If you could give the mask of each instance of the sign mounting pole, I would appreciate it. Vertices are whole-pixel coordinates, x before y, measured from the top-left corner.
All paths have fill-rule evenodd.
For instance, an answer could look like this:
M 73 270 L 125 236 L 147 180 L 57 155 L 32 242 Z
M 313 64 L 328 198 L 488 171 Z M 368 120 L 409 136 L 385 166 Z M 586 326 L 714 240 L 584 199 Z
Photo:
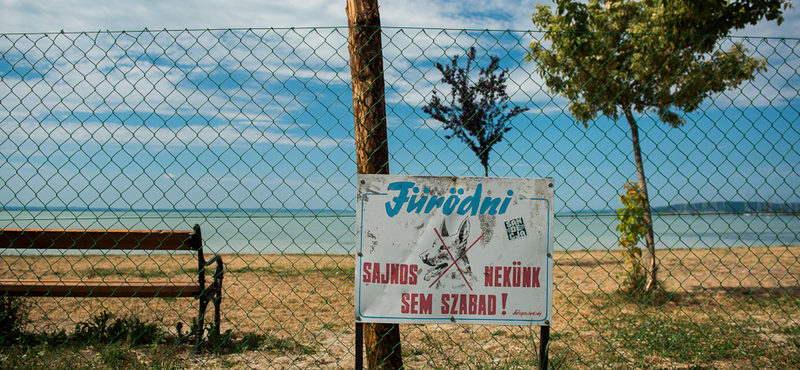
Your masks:
M 347 0 L 346 11 L 348 18 L 350 64 L 358 171 L 359 174 L 389 174 L 385 102 L 384 98 L 385 90 L 380 21 L 378 0 Z M 365 339 L 368 368 L 373 369 L 397 370 L 403 368 L 399 328 L 397 324 L 371 323 L 364 325 L 356 322 L 357 341 Z M 357 365 L 362 361 L 362 346 L 356 347 Z

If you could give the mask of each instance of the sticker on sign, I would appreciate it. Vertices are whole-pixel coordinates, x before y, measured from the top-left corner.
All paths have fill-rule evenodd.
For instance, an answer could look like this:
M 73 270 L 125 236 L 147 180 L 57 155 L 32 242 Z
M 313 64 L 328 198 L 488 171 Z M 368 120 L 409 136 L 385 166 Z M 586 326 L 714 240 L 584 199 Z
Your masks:
M 358 175 L 356 238 L 355 320 L 359 322 L 388 323 L 451 323 L 505 325 L 549 325 L 552 319 L 553 265 L 552 255 L 553 237 L 553 178 L 497 178 L 376 175 Z

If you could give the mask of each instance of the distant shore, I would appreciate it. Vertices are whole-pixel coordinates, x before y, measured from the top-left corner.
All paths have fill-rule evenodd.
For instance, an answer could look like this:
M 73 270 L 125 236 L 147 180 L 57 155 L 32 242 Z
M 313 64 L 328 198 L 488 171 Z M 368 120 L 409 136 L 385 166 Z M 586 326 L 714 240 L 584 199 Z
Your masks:
M 707 201 L 701 202 L 668 204 L 664 206 L 651 206 L 652 213 L 663 215 L 712 215 L 716 214 L 737 215 L 800 215 L 800 202 L 787 202 L 783 203 L 759 201 Z M 38 211 L 61 212 L 197 212 L 201 213 L 224 212 L 262 213 L 279 214 L 346 215 L 355 216 L 356 211 L 347 209 L 303 209 L 269 208 L 216 208 L 210 207 L 188 208 L 130 208 L 110 207 L 106 208 L 96 207 L 57 207 L 37 206 L 33 207 L 13 206 L 1 208 L 5 211 Z M 616 209 L 588 209 L 573 211 L 558 210 L 555 217 L 567 217 L 575 215 L 601 215 L 616 214 Z

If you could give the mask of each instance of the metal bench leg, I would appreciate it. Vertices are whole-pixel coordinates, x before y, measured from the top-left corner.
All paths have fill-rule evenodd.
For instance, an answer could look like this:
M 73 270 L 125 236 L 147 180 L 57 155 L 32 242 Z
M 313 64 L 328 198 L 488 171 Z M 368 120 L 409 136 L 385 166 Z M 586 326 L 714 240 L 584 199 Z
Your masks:
M 213 333 L 217 338 L 221 335 L 220 331 L 221 315 L 220 311 L 221 299 L 221 291 L 218 291 L 214 300 L 214 324 Z
M 207 297 L 206 299 L 202 294 L 199 298 L 199 314 L 197 322 L 196 335 L 196 342 L 194 352 L 195 354 L 199 354 L 201 351 L 201 346 L 203 341 L 204 335 L 204 318 L 208 302 Z
M 223 276 L 223 265 L 222 258 L 216 255 L 217 259 L 217 263 L 214 275 L 214 301 L 213 299 L 214 307 L 214 334 L 218 337 L 220 336 L 221 308 L 222 288 Z

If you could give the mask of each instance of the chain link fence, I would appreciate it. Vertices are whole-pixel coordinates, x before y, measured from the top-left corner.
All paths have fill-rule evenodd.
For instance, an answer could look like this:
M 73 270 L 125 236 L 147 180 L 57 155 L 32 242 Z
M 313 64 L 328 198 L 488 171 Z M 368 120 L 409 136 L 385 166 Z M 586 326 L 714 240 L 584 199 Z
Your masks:
M 346 28 L 297 28 L 285 29 L 194 30 L 0 35 L 0 224 L 6 228 L 189 230 L 200 223 L 206 253 L 219 253 L 225 261 L 220 335 L 208 336 L 200 354 L 192 353 L 196 301 L 182 298 L 0 297 L 0 368 L 20 368 L 352 368 L 355 361 L 353 311 L 356 170 Z M 638 116 L 652 207 L 661 289 L 645 298 L 624 293 L 626 266 L 618 246 L 616 212 L 625 183 L 636 178 L 628 124 L 599 118 L 583 128 L 567 113 L 565 100 L 548 92 L 533 63 L 524 62 L 530 43 L 544 36 L 538 32 L 383 28 L 383 40 L 391 173 L 415 175 L 482 176 L 481 160 L 421 110 L 435 90 L 445 91 L 437 65 L 474 47 L 480 66 L 494 55 L 508 72 L 507 91 L 514 105 L 529 108 L 510 122 L 511 129 L 490 155 L 490 177 L 553 177 L 556 185 L 554 318 L 549 349 L 552 368 L 800 368 L 800 220 L 799 39 L 725 38 L 719 48 L 742 42 L 750 55 L 766 60 L 767 69 L 736 89 L 713 96 L 679 128 L 671 128 L 649 112 Z M 447 325 L 401 325 L 403 359 L 409 368 L 514 369 L 536 367 L 539 329 L 527 327 Z M 192 281 L 198 270 L 190 252 L 37 250 L 0 249 L 0 280 L 63 280 L 71 279 Z

